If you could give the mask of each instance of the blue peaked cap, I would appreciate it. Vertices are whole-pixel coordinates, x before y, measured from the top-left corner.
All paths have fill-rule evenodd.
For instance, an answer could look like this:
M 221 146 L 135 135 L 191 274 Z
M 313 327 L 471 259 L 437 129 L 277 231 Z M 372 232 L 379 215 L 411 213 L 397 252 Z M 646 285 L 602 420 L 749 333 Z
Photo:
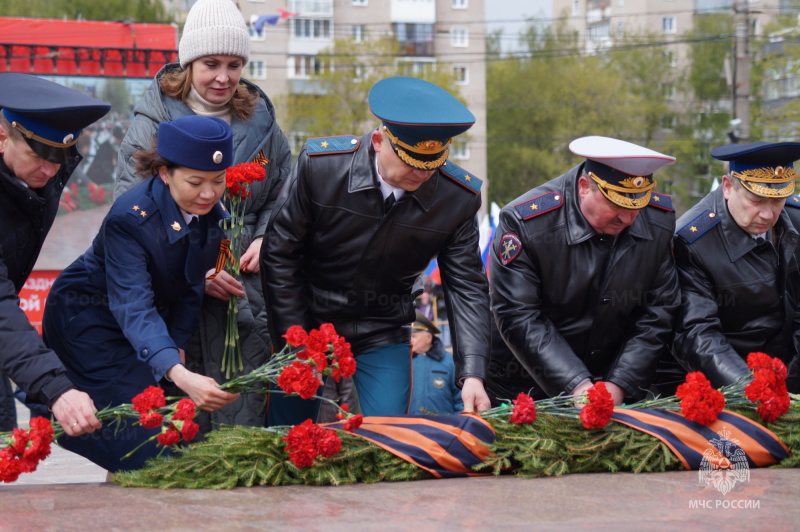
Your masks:
M 384 132 L 388 135 L 393 148 L 403 162 L 415 168 L 426 170 L 433 170 L 443 165 L 447 159 L 449 147 L 453 137 L 466 131 L 475 123 L 475 117 L 464 105 L 450 93 L 434 84 L 417 78 L 399 76 L 384 79 L 376 83 L 369 92 L 368 101 L 372 113 L 381 120 Z
M 109 104 L 69 88 L 33 75 L 17 73 L 0 73 L 0 109 L 10 125 L 21 133 L 30 147 L 40 156 L 49 161 L 62 164 L 75 155 L 74 147 L 84 128 L 103 117 L 111 109 Z
M 739 180 L 747 190 L 759 196 L 770 198 L 783 198 L 791 196 L 794 192 L 797 175 L 792 163 L 800 159 L 800 142 L 783 142 L 773 143 L 760 141 L 746 144 L 731 144 L 718 147 L 711 151 L 711 156 L 719 160 L 728 161 L 729 165 L 729 174 Z

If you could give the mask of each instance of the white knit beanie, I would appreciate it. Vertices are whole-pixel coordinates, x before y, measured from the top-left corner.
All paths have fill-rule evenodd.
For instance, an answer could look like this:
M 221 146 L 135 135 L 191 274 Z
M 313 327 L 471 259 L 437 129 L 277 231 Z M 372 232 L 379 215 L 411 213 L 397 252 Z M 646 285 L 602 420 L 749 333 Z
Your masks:
M 184 68 L 195 59 L 210 55 L 229 55 L 243 57 L 245 65 L 249 59 L 250 43 L 250 37 L 241 12 L 231 0 L 199 0 L 193 5 L 188 14 L 179 45 L 179 63 Z

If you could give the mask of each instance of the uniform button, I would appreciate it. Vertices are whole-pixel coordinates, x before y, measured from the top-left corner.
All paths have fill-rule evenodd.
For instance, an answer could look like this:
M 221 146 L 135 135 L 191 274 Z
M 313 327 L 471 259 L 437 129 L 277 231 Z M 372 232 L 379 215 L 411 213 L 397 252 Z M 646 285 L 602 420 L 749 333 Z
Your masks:
M 594 357 L 599 356 L 603 353 L 602 352 L 601 350 L 594 350 L 590 352 L 590 355 Z
M 142 350 L 141 353 L 142 356 L 147 357 L 149 354 L 149 350 L 146 348 Z
M 606 305 L 610 303 L 611 302 L 611 298 L 605 297 L 601 299 L 601 304 Z

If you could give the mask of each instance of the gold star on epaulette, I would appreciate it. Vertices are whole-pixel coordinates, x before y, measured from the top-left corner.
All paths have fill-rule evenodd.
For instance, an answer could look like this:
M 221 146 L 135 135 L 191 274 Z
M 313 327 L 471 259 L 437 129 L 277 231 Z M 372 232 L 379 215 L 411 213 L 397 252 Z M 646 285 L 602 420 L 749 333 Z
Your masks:
M 797 196 L 793 196 L 792 201 L 796 203 L 800 202 L 800 200 Z
M 534 203 L 534 204 L 531 205 L 531 209 L 534 210 L 538 210 L 538 205 Z
M 140 214 L 142 217 L 146 217 L 146 211 L 142 210 L 140 213 Z
M 654 195 L 653 198 L 654 201 L 659 202 L 660 202 L 660 197 Z
M 694 226 L 692 226 L 691 228 L 690 226 L 690 231 L 695 232 L 697 232 L 698 229 Z
M 467 175 L 465 175 L 465 180 L 467 181 L 471 181 L 471 176 Z
M 330 144 L 326 141 L 324 141 L 321 143 L 321 147 L 323 148 L 327 148 L 329 145 Z
M 132 210 L 137 211 L 141 210 L 140 209 L 138 205 L 134 205 L 132 208 Z
M 181 230 L 181 226 L 176 220 L 171 226 L 172 229 L 176 231 L 180 231 Z

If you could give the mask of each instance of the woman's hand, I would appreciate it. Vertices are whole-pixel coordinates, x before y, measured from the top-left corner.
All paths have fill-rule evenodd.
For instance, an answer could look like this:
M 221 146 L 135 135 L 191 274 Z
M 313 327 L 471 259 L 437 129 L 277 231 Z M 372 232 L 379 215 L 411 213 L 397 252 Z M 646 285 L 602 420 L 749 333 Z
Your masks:
M 208 411 L 214 411 L 234 401 L 241 396 L 238 394 L 233 394 L 219 389 L 217 383 L 211 378 L 192 372 L 182 365 L 178 364 L 169 369 L 166 376 L 170 379 L 194 401 L 198 408 Z
M 240 262 L 240 271 L 247 273 L 260 273 L 260 253 L 263 237 L 258 238 L 254 239 L 246 251 L 241 257 Z
M 238 297 L 245 297 L 245 294 L 242 283 L 235 279 L 234 277 L 224 270 L 219 271 L 213 279 L 207 279 L 216 271 L 212 269 L 207 272 L 205 284 L 205 293 L 210 296 L 214 297 L 223 301 L 228 301 L 230 295 L 234 295 Z

